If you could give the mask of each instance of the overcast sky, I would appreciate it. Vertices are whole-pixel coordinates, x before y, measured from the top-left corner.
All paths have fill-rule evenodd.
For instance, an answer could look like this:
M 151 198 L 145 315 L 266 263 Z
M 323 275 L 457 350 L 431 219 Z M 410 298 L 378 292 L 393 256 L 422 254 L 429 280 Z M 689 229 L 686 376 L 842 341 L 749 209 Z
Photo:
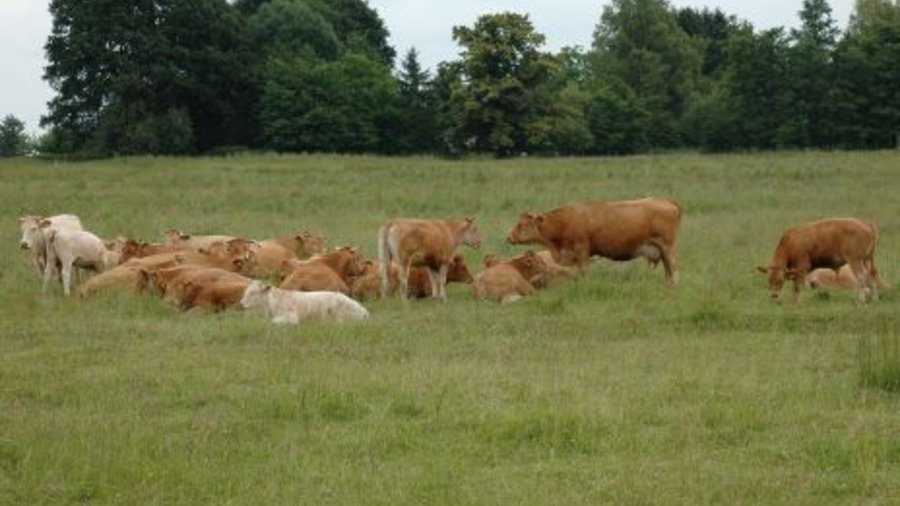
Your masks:
M 452 42 L 451 29 L 458 25 L 472 26 L 479 16 L 488 13 L 509 11 L 528 15 L 536 30 L 547 37 L 547 50 L 555 51 L 564 46 L 590 47 L 592 33 L 608 0 L 369 0 L 368 4 L 378 11 L 390 33 L 390 43 L 401 57 L 411 47 L 417 48 L 422 65 L 433 70 L 438 62 L 455 59 L 460 49 Z M 43 48 L 50 31 L 51 19 L 48 10 L 49 0 L 0 0 L 0 117 L 12 114 L 24 121 L 29 132 L 38 132 L 38 122 L 54 92 L 42 79 L 43 68 L 46 64 Z M 781 26 L 789 28 L 797 26 L 802 0 L 668 0 L 676 7 L 701 7 L 718 8 L 727 14 L 749 21 L 757 28 L 764 29 Z M 834 18 L 842 29 L 846 26 L 854 0 L 830 0 Z

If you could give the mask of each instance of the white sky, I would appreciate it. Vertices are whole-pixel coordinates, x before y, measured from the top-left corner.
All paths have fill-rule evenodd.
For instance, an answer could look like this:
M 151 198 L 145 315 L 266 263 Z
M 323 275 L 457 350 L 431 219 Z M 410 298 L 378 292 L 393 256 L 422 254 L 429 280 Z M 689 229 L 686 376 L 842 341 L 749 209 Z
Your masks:
M 459 25 L 472 26 L 479 15 L 506 11 L 528 14 L 537 31 L 547 36 L 546 50 L 555 51 L 564 46 L 590 47 L 593 31 L 608 0 L 368 0 L 369 5 L 378 11 L 391 35 L 389 41 L 401 58 L 411 46 L 417 49 L 423 66 L 433 71 L 437 63 L 457 58 L 459 49 L 452 40 L 452 27 Z M 0 118 L 12 114 L 24 121 L 29 132 L 37 132 L 39 117 L 46 112 L 46 105 L 54 93 L 42 79 L 43 68 L 46 64 L 43 47 L 50 32 L 51 20 L 48 10 L 49 0 L 0 0 Z M 788 28 L 797 26 L 802 0 L 668 0 L 675 7 L 718 8 L 725 13 L 749 21 L 759 30 L 781 26 Z M 846 27 L 854 0 L 830 0 L 833 16 L 841 28 Z

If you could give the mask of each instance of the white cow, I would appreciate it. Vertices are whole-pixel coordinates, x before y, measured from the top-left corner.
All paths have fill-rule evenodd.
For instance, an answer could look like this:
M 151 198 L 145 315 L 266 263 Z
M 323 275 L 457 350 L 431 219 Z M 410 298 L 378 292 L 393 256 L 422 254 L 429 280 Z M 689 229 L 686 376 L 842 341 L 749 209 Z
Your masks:
M 50 230 L 47 234 L 48 243 L 47 250 L 47 258 L 43 280 L 43 288 L 45 293 L 49 281 L 58 265 L 60 270 L 65 295 L 69 295 L 71 291 L 71 278 L 73 266 L 95 272 L 101 272 L 108 268 L 118 264 L 120 257 L 118 253 L 108 250 L 101 239 L 92 233 L 82 230 Z
M 43 276 L 46 264 L 48 240 L 46 235 L 52 230 L 84 230 L 81 221 L 77 216 L 70 214 L 61 214 L 46 218 L 39 216 L 31 215 L 20 217 L 20 223 L 22 232 L 19 247 L 24 250 L 30 250 L 32 263 L 37 271 L 39 276 Z M 46 223 L 47 227 L 42 227 L 42 223 Z
M 280 324 L 284 323 L 295 324 L 313 319 L 362 320 L 369 316 L 369 312 L 355 300 L 341 293 L 320 291 L 304 292 L 292 290 L 284 290 L 263 283 L 259 281 L 254 281 L 246 288 L 240 303 L 243 308 L 261 307 L 266 315 L 274 323 Z

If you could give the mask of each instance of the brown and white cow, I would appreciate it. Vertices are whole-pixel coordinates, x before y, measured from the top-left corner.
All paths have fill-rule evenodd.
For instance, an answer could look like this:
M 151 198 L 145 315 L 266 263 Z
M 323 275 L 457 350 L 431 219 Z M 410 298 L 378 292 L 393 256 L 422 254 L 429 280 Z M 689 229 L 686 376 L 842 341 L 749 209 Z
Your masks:
M 794 282 L 794 299 L 796 300 L 809 272 L 819 268 L 838 269 L 847 264 L 856 280 L 856 289 L 862 299 L 877 298 L 877 271 L 874 264 L 874 253 L 878 235 L 876 225 L 853 218 L 829 218 L 805 223 L 787 230 L 780 239 L 770 266 L 757 268 L 768 276 L 769 293 L 772 298 L 777 298 L 786 278 Z
M 388 269 L 392 261 L 396 261 L 399 269 L 398 275 L 400 284 L 399 293 L 405 298 L 409 291 L 410 268 L 418 266 L 425 268 L 430 281 L 432 297 L 442 301 L 446 300 L 446 285 L 448 273 L 458 245 L 463 244 L 478 249 L 481 244 L 481 238 L 473 219 L 468 217 L 459 220 L 399 219 L 391 220 L 381 227 L 378 234 L 378 246 L 381 280 L 381 298 L 386 297 L 389 287 Z
M 504 303 L 513 301 L 532 294 L 540 287 L 547 285 L 547 267 L 543 260 L 533 251 L 529 251 L 523 254 L 508 260 L 500 260 L 490 255 L 485 258 L 485 269 L 475 277 L 472 287 L 472 293 L 476 299 L 487 299 L 494 300 Z
M 591 256 L 596 255 L 616 261 L 627 261 L 642 256 L 652 263 L 662 260 L 668 283 L 673 286 L 677 283 L 677 269 L 675 245 L 682 212 L 680 205 L 674 200 L 662 198 L 645 198 L 636 200 L 608 202 L 594 202 L 568 205 L 541 213 L 522 212 L 517 223 L 507 236 L 509 244 L 541 244 L 551 252 L 554 259 L 563 266 L 575 266 L 582 270 L 586 267 Z

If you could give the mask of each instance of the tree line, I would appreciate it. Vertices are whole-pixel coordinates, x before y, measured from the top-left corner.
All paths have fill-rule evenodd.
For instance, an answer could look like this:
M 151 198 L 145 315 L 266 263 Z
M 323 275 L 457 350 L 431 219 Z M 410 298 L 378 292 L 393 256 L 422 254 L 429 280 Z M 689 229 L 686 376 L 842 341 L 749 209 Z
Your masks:
M 471 26 L 454 26 L 451 36 L 460 49 L 459 58 L 425 70 L 414 47 L 398 59 L 382 20 L 364 0 L 51 0 L 53 27 L 46 45 L 46 78 L 56 93 L 41 124 L 48 129 L 39 144 L 42 151 L 102 156 L 134 154 L 185 154 L 250 149 L 296 152 L 490 154 L 505 156 L 524 154 L 583 155 L 636 153 L 683 148 L 716 151 L 789 148 L 872 149 L 897 147 L 900 142 L 900 8 L 898 0 L 858 0 L 846 29 L 839 30 L 826 0 L 804 0 L 797 29 L 759 29 L 717 9 L 672 8 L 665 0 L 614 0 L 601 10 L 590 48 L 566 47 L 554 54 L 543 49 L 545 40 L 526 15 L 508 12 L 484 15 Z

